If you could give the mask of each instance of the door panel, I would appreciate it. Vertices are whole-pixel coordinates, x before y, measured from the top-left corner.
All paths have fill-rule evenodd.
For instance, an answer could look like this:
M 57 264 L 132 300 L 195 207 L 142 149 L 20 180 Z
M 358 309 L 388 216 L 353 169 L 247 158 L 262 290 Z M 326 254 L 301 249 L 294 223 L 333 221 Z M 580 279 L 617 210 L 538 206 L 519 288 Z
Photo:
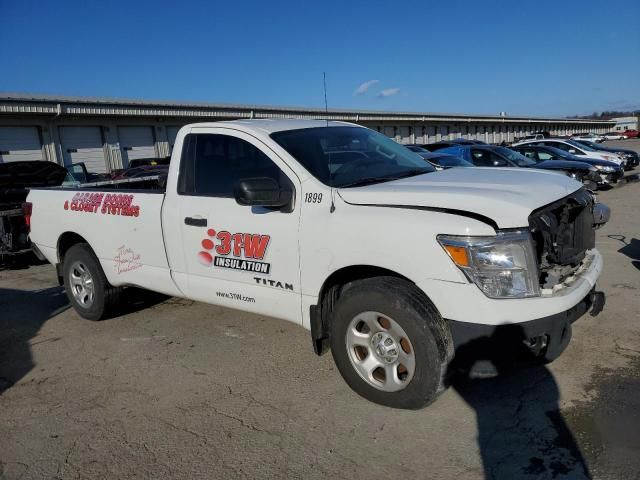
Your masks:
M 260 142 L 245 134 L 235 131 L 231 137 L 226 129 L 194 129 L 194 134 L 186 138 L 181 167 L 178 201 L 185 265 L 188 275 L 187 286 L 190 298 L 253 312 L 268 312 L 272 316 L 301 323 L 298 237 L 299 209 L 296 205 L 291 213 L 239 205 L 229 194 L 235 181 L 232 177 L 273 177 L 274 173 L 263 165 L 265 160 L 288 181 L 296 185 L 297 179 L 275 154 Z M 188 172 L 190 158 L 194 161 L 193 179 Z

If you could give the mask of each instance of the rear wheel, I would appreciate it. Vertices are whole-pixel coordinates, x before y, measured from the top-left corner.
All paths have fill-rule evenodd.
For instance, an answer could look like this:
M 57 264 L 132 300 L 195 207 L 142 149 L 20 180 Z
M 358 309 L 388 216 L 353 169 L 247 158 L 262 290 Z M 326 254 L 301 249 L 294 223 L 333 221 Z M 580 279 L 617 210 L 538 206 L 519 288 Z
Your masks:
M 96 256 L 86 243 L 73 245 L 65 254 L 63 268 L 63 279 L 66 292 L 70 302 L 79 315 L 90 320 L 101 320 L 112 314 L 120 302 L 121 288 L 112 286 L 108 281 Z
M 344 379 L 354 391 L 372 402 L 397 408 L 418 409 L 432 402 L 443 388 L 443 378 L 448 358 L 447 349 L 450 344 L 450 336 L 445 323 L 433 305 L 414 284 L 392 277 L 378 277 L 351 283 L 342 293 L 336 305 L 331 326 L 331 347 L 334 360 Z

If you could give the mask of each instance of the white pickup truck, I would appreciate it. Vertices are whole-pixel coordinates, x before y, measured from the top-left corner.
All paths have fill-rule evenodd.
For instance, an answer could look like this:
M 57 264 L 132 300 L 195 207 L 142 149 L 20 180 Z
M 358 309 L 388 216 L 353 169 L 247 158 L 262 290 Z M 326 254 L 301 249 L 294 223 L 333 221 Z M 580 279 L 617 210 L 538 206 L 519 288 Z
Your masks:
M 502 168 L 455 168 L 437 172 L 417 154 L 370 129 L 342 122 L 280 120 L 251 120 L 195 124 L 183 127 L 178 134 L 165 185 L 137 190 L 133 182 L 124 187 L 58 188 L 33 189 L 28 197 L 32 243 L 56 268 L 73 307 L 83 317 L 94 321 L 115 314 L 122 289 L 131 286 L 288 320 L 310 330 L 313 347 L 318 355 L 330 349 L 343 378 L 357 393 L 374 402 L 400 408 L 419 408 L 431 402 L 447 383 L 448 373 L 461 370 L 474 375 L 494 373 L 517 361 L 550 362 L 562 352 L 571 337 L 571 324 L 586 312 L 598 313 L 604 303 L 604 295 L 594 289 L 603 264 L 595 245 L 594 228 L 608 219 L 608 210 L 577 182 L 558 173 Z

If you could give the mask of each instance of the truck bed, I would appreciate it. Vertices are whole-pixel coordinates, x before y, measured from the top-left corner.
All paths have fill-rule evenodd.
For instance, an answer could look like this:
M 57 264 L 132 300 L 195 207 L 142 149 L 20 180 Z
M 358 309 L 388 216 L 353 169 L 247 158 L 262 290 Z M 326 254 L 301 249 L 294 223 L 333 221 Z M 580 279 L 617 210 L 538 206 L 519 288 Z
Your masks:
M 27 200 L 32 203 L 31 230 L 31 240 L 51 263 L 59 263 L 59 241 L 69 235 L 79 235 L 91 246 L 101 263 L 108 280 L 113 285 L 134 285 L 172 295 L 180 293 L 166 288 L 173 285 L 163 239 L 161 215 L 165 196 L 164 182 L 156 176 L 130 179 L 102 181 L 79 185 L 32 189 Z

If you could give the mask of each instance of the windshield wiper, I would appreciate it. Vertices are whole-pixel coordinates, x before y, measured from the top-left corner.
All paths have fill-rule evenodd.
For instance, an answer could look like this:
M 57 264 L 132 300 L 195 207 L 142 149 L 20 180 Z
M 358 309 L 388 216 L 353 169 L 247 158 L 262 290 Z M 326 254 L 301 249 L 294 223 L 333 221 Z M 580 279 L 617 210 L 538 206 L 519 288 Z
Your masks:
M 339 188 L 346 188 L 351 187 L 362 186 L 396 180 L 409 177 L 432 172 L 432 170 L 428 169 L 421 168 L 419 169 L 414 169 L 406 171 L 392 175 L 377 177 L 368 177 L 362 178 L 350 183 L 336 186 Z

